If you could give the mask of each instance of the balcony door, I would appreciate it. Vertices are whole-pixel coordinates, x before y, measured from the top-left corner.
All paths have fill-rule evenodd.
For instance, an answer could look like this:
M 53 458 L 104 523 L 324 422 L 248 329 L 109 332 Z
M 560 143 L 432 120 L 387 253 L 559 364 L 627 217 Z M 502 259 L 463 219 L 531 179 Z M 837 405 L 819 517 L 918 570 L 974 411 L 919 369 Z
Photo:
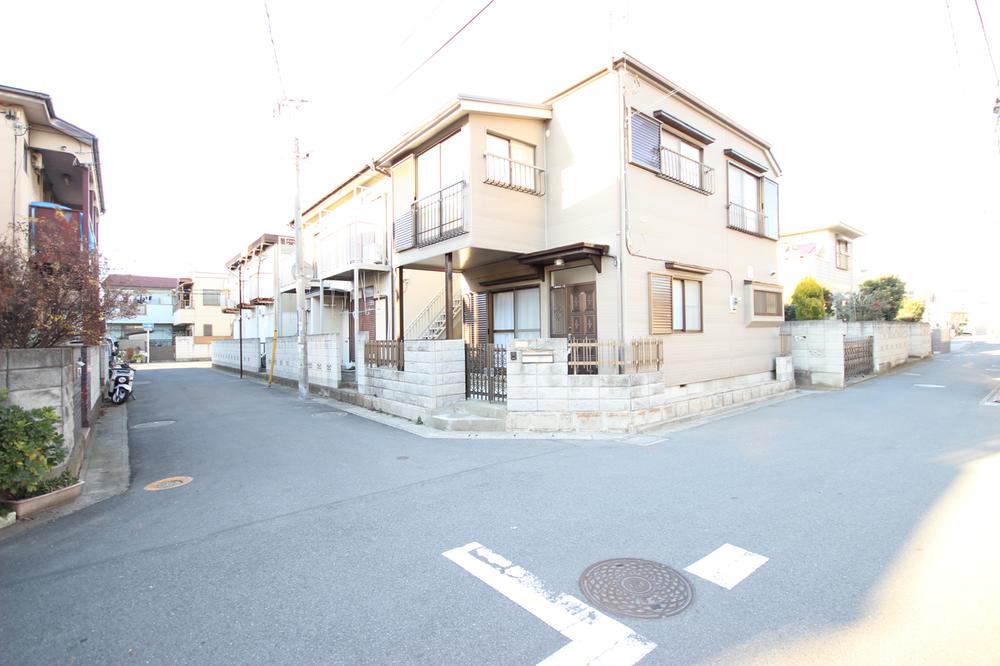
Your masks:
M 415 205 L 416 239 L 418 245 L 423 245 L 462 231 L 462 224 L 464 208 L 462 184 L 465 178 L 465 169 L 468 157 L 464 132 L 459 131 L 417 156 L 416 167 L 417 201 Z

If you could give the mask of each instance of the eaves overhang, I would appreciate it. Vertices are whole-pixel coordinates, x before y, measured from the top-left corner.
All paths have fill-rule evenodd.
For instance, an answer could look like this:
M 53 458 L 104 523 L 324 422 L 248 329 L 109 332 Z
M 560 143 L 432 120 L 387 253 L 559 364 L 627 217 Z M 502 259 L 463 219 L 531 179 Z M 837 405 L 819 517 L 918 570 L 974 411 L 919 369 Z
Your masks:
M 465 117 L 474 113 L 500 116 L 549 120 L 552 116 L 551 106 L 508 101 L 467 95 L 460 95 L 452 102 L 438 112 L 427 121 L 409 132 L 395 145 L 374 161 L 374 167 L 389 166 L 418 148 L 426 141 Z

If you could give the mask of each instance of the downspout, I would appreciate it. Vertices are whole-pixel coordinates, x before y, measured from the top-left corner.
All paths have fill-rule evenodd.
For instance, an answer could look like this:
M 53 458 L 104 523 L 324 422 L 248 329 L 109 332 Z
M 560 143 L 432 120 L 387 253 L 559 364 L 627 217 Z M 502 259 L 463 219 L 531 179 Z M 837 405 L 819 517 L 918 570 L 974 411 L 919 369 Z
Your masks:
M 619 180 L 619 247 L 617 264 L 619 295 L 618 337 L 623 349 L 625 341 L 625 328 L 624 321 L 626 308 L 625 303 L 624 270 L 625 257 L 628 253 L 627 242 L 628 224 L 627 187 L 627 169 L 625 131 L 626 133 L 624 107 L 625 103 L 623 73 L 621 69 L 617 69 L 618 85 L 616 95 L 616 102 L 618 118 L 619 164 L 620 171 Z

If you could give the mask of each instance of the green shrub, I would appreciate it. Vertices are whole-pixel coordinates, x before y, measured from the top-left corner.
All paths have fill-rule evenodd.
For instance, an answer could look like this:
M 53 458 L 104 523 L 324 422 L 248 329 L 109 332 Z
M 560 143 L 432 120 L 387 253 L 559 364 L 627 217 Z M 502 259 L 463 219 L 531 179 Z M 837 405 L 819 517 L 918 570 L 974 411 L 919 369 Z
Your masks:
M 58 429 L 59 418 L 54 408 L 48 407 L 27 410 L 15 405 L 8 404 L 6 392 L 0 392 L 0 464 L 0 495 L 10 499 L 24 499 L 47 489 L 46 478 L 52 467 L 62 462 L 66 455 L 63 445 L 63 438 Z
M 825 290 L 813 277 L 805 277 L 798 284 L 793 292 L 791 299 L 791 305 L 794 309 L 794 315 L 797 320 L 819 320 L 824 319 L 826 311 Z
M 866 319 L 875 319 L 892 320 L 896 318 L 902 305 L 906 290 L 905 283 L 899 277 L 890 275 L 868 280 L 861 284 L 858 293 L 858 301 L 870 303 L 873 314 Z M 859 315 L 858 320 L 863 318 Z
M 898 315 L 899 320 L 911 322 L 918 322 L 922 321 L 925 309 L 925 303 L 924 299 L 918 299 L 904 298 L 901 308 Z

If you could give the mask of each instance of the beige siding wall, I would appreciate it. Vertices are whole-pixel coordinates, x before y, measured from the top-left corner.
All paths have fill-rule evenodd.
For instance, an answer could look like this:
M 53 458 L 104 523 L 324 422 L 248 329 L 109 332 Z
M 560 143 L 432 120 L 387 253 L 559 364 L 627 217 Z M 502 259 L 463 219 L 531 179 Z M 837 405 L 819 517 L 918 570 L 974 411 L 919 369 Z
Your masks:
M 704 148 L 704 162 L 715 170 L 715 194 L 706 195 L 660 177 L 637 166 L 628 165 L 626 182 L 629 212 L 629 242 L 631 253 L 625 256 L 625 338 L 649 335 L 648 272 L 664 272 L 664 260 L 713 268 L 703 279 L 703 332 L 676 333 L 665 336 L 666 374 L 669 385 L 772 371 L 777 350 L 778 327 L 747 327 L 744 308 L 753 308 L 752 302 L 742 301 L 735 312 L 730 312 L 729 302 L 732 276 L 732 293 L 742 299 L 744 279 L 774 282 L 771 273 L 778 271 L 776 241 L 728 229 L 727 159 L 722 151 L 730 147 L 765 165 L 769 161 L 764 149 L 644 79 L 626 78 L 626 106 L 648 114 L 660 108 L 716 138 L 715 142 Z M 776 179 L 773 168 L 766 175 Z
M 0 164 L 0 183 L 4 183 L 0 190 L 0 241 L 8 241 L 12 238 L 13 222 L 27 226 L 30 202 L 42 199 L 42 190 L 40 180 L 29 163 L 25 174 L 25 143 L 30 141 L 30 135 L 18 136 L 11 121 L 4 121 L 0 126 L 0 154 L 7 156 Z M 0 105 L 0 113 L 12 110 L 17 117 L 17 121 L 27 126 L 27 120 L 22 107 Z M 21 239 L 27 244 L 27 234 Z
M 486 140 L 488 132 L 536 146 L 536 165 L 545 165 L 544 137 L 544 122 L 540 120 L 471 114 L 467 126 L 471 158 L 468 174 L 468 212 L 466 227 L 471 234 L 470 245 L 475 247 L 517 252 L 528 252 L 544 247 L 544 198 L 527 193 L 515 191 L 484 183 L 486 173 L 485 164 Z

